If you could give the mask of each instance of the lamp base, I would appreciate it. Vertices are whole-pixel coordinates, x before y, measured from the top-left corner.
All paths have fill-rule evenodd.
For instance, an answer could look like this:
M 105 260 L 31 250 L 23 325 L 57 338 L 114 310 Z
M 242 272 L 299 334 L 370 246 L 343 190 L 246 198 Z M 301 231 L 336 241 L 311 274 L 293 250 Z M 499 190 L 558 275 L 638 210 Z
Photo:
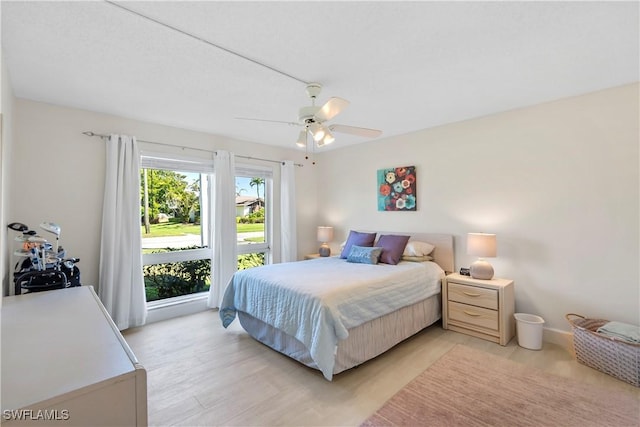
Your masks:
M 331 253 L 330 247 L 325 243 L 323 243 L 320 247 L 318 251 L 320 257 L 329 257 Z
M 490 263 L 482 259 L 479 259 L 470 265 L 470 271 L 471 277 L 476 278 L 474 279 L 488 280 L 492 279 L 494 274 L 494 270 Z

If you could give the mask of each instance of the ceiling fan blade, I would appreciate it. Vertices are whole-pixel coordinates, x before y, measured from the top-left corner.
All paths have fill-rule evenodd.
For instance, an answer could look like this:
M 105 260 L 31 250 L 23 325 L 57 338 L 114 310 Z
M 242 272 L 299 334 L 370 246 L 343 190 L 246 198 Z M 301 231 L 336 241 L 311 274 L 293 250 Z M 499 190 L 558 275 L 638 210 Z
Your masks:
M 255 118 L 235 117 L 235 119 L 242 120 L 255 121 L 259 121 L 277 123 L 282 123 L 287 124 L 293 126 L 300 126 L 300 124 L 296 122 L 291 122 L 274 120 L 264 119 Z
M 351 103 L 344 99 L 336 97 L 332 97 L 325 103 L 315 115 L 316 118 L 321 122 L 330 120 L 338 114 Z
M 328 126 L 331 131 L 343 133 L 372 138 L 376 138 L 382 134 L 382 131 L 380 130 L 365 128 L 344 125 L 336 124 Z

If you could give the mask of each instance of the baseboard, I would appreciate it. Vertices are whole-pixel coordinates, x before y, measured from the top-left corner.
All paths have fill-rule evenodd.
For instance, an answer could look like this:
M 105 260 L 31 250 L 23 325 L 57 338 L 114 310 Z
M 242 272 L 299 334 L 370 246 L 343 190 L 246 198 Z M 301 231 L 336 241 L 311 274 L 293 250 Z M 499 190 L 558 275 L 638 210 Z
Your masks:
M 559 345 L 564 348 L 569 352 L 573 352 L 573 334 L 570 332 L 549 328 L 543 328 L 543 341 Z

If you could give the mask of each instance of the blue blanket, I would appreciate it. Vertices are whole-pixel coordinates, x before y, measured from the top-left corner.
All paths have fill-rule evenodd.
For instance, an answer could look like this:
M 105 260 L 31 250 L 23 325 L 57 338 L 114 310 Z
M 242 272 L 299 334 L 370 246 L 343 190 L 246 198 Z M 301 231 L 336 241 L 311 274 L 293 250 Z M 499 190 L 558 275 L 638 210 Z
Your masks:
M 616 338 L 633 343 L 640 343 L 640 327 L 638 326 L 623 323 L 614 321 L 611 321 L 598 328 L 597 331 L 598 332 L 608 336 Z
M 236 272 L 225 290 L 219 313 L 225 329 L 235 319 L 237 311 L 242 311 L 294 337 L 304 344 L 317 366 L 328 380 L 332 379 L 337 341 L 348 337 L 348 329 L 429 297 L 440 292 L 440 280 L 445 274 L 436 263 L 402 262 L 395 266 L 384 264 L 373 265 L 349 263 L 337 256 L 312 260 L 269 265 Z

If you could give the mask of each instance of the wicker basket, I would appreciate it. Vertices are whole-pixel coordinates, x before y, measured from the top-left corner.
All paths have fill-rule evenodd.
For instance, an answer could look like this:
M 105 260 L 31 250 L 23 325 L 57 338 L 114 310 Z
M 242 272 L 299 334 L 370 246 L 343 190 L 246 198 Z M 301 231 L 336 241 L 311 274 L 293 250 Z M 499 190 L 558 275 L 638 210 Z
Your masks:
M 589 319 L 579 315 L 570 313 L 564 316 L 573 328 L 573 343 L 578 362 L 605 373 L 636 386 L 640 388 L 640 344 L 631 343 L 596 332 L 598 328 L 609 322 L 608 320 L 598 319 Z

